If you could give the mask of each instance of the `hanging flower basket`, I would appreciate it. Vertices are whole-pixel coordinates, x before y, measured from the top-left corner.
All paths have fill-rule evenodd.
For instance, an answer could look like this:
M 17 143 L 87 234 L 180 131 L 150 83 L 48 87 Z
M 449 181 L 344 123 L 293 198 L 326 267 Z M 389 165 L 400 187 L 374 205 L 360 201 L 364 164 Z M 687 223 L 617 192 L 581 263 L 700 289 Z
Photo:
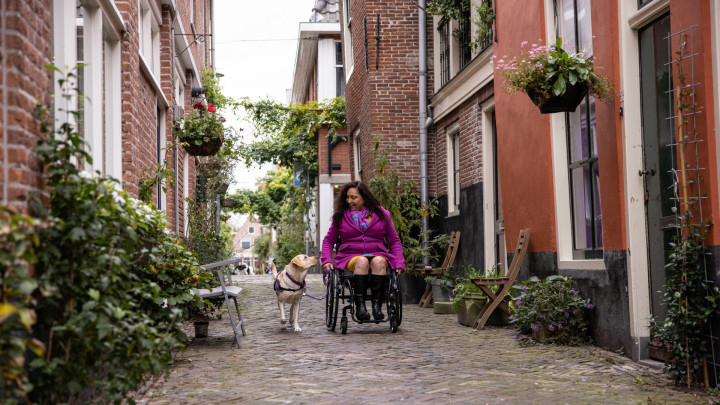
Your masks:
M 587 84 L 584 82 L 577 82 L 573 85 L 568 85 L 564 93 L 558 96 L 552 95 L 548 98 L 544 100 L 531 88 L 526 88 L 526 93 L 533 102 L 540 110 L 541 114 L 548 114 L 562 112 L 574 112 L 587 94 L 588 90 Z
M 212 178 L 217 176 L 222 167 L 220 163 L 216 161 L 211 161 L 207 162 L 201 162 L 197 164 L 197 172 L 207 178 Z
M 209 141 L 201 143 L 200 145 L 193 143 L 188 142 L 181 137 L 180 136 L 180 140 L 185 143 L 184 147 L 188 154 L 195 156 L 213 156 L 217 154 L 222 146 L 224 140 L 222 136 L 219 137 L 214 138 L 210 138 Z M 211 176 L 206 176 L 207 177 L 213 177 Z
M 183 126 L 176 125 L 176 132 L 179 139 L 189 154 L 195 156 L 212 156 L 218 153 L 223 143 L 224 123 L 225 119 L 217 113 L 217 109 L 210 104 L 207 106 L 198 102 L 193 106 L 193 110 L 186 116 Z
M 503 87 L 510 93 L 518 91 L 524 91 L 543 114 L 562 112 L 573 112 L 588 93 L 600 99 L 610 100 L 614 94 L 612 86 L 608 79 L 595 74 L 595 62 L 593 58 L 582 53 L 569 53 L 562 48 L 563 44 L 562 38 L 558 38 L 556 43 L 547 47 L 536 44 L 531 44 L 529 49 L 525 47 L 528 41 L 523 41 L 520 45 L 522 55 L 510 58 L 506 55 L 494 62 L 495 68 L 504 82 Z

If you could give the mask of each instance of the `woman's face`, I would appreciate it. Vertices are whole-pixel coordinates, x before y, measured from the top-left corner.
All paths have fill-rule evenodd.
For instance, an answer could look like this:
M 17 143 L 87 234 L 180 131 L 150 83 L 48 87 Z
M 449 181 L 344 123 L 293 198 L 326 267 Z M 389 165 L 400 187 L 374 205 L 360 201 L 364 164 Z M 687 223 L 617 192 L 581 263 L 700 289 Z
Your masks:
M 359 193 L 357 188 L 353 187 L 348 189 L 347 194 L 346 201 L 351 210 L 357 211 L 361 210 L 364 206 L 364 200 Z

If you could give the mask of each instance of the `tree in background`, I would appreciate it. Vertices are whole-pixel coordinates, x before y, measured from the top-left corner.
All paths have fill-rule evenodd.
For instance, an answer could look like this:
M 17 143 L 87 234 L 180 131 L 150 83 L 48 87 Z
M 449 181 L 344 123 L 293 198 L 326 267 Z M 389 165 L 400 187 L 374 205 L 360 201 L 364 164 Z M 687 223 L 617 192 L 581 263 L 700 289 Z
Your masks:
M 261 223 L 273 227 L 278 233 L 277 246 L 270 246 L 269 255 L 274 255 L 280 264 L 289 262 L 294 256 L 305 251 L 304 233 L 306 212 L 310 209 L 317 195 L 315 182 L 318 175 L 318 140 L 317 133 L 320 128 L 328 128 L 328 136 L 336 136 L 336 130 L 346 126 L 344 97 L 340 97 L 323 103 L 314 102 L 285 105 L 269 100 L 254 102 L 245 100 L 240 103 L 247 113 L 256 135 L 256 141 L 241 147 L 241 153 L 247 165 L 271 163 L 277 165 L 279 169 L 268 173 L 258 184 L 265 184 L 256 191 L 241 190 L 230 196 L 235 201 L 229 210 L 239 213 L 256 215 Z M 296 187 L 293 180 L 295 175 L 301 180 L 300 185 Z

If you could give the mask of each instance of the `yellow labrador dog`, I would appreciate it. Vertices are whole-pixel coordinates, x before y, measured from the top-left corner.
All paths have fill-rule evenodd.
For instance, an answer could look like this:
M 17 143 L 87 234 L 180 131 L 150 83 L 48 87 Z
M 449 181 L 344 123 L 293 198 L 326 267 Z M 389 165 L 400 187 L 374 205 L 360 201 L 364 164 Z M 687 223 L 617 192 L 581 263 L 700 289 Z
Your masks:
M 317 264 L 317 258 L 312 256 L 302 254 L 294 257 L 292 261 L 279 274 L 274 266 L 272 268 L 272 273 L 274 280 L 274 289 L 277 295 L 278 305 L 281 317 L 281 329 L 285 331 L 287 321 L 284 308 L 286 302 L 291 304 L 289 316 L 289 323 L 293 325 L 295 332 L 302 332 L 298 322 L 300 301 L 303 295 L 303 291 L 305 286 L 305 278 L 309 269 Z

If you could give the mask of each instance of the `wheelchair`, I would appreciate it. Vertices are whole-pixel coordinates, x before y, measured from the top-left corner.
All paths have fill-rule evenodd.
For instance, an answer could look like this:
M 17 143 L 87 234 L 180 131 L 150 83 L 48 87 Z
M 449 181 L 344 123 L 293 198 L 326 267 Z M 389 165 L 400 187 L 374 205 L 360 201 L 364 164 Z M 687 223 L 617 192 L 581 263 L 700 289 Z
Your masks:
M 360 320 L 356 317 L 353 299 L 354 294 L 352 281 L 353 273 L 343 269 L 334 268 L 331 273 L 328 283 L 328 292 L 326 298 L 326 325 L 329 331 L 335 331 L 339 312 L 342 305 L 342 316 L 340 320 L 340 328 L 341 334 L 346 334 L 348 325 L 348 311 L 352 320 L 359 324 L 368 323 L 373 323 L 378 324 L 384 322 L 389 322 L 390 329 L 392 333 L 397 332 L 402 320 L 402 301 L 398 275 L 396 271 L 391 269 L 386 270 L 388 279 L 385 284 L 387 287 L 387 291 L 384 301 L 386 305 L 386 312 L 387 316 L 381 320 Z

